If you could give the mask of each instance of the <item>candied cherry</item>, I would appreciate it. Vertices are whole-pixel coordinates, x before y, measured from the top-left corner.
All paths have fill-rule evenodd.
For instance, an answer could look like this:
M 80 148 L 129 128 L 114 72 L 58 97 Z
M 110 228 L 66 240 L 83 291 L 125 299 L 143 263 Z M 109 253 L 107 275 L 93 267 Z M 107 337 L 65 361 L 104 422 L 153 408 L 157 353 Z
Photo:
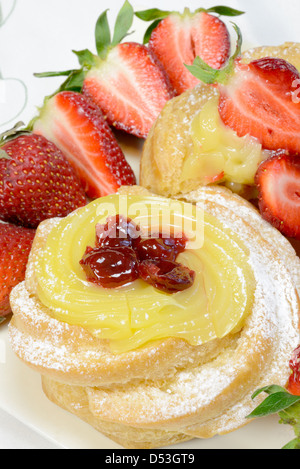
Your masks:
M 107 219 L 107 223 L 102 225 L 97 223 L 96 228 L 96 247 L 117 247 L 121 246 L 126 247 L 132 247 L 139 242 L 140 238 L 140 229 L 130 218 L 126 218 L 121 215 L 116 215 Z
M 136 246 L 136 250 L 139 260 L 141 261 L 149 259 L 151 260 L 158 259 L 163 259 L 171 261 L 175 261 L 178 255 L 185 250 L 187 239 L 184 237 L 179 238 L 171 237 L 165 238 L 162 233 L 156 238 L 140 239 Z
M 107 224 L 96 224 L 96 248 L 88 247 L 80 263 L 86 274 L 87 280 L 106 288 L 114 288 L 125 285 L 139 278 L 158 289 L 168 293 L 173 293 L 187 289 L 193 284 L 196 273 L 176 262 L 177 256 L 186 249 L 187 240 L 185 236 L 178 237 L 172 235 L 168 237 L 161 233 L 154 237 L 143 239 L 139 228 L 132 220 L 121 215 L 107 218 Z
M 122 246 L 117 247 L 119 248 L 105 247 L 96 248 L 91 250 L 88 248 L 80 263 L 84 270 L 89 281 L 106 288 L 114 288 L 122 286 L 137 279 L 139 275 L 137 258 L 134 249 Z
M 145 281 L 158 289 L 167 293 L 173 293 L 185 290 L 189 288 L 193 285 L 195 277 L 195 272 L 179 263 L 167 260 L 145 260 L 139 263 L 138 268 L 140 277 Z

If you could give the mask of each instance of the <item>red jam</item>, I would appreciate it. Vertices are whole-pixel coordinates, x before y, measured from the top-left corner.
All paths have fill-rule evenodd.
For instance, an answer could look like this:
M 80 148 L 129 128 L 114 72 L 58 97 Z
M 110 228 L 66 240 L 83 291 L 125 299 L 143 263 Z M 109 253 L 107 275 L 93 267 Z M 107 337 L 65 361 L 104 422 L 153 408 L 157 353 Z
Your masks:
M 140 276 L 146 282 L 162 291 L 169 293 L 174 293 L 185 290 L 193 284 L 195 277 L 195 273 L 188 268 L 176 262 L 165 260 L 147 260 L 140 262 L 138 268 Z
M 177 262 L 176 257 L 186 249 L 187 240 L 184 236 L 180 238 L 173 236 L 166 237 L 161 233 L 156 237 L 143 239 L 138 226 L 131 220 L 118 215 L 108 219 L 106 225 L 96 225 L 96 248 L 88 247 L 80 263 L 86 274 L 88 281 L 106 288 L 116 288 L 127 284 L 139 278 L 160 290 L 169 293 L 173 293 L 184 290 L 193 285 L 195 277 L 195 272 Z
M 138 264 L 136 254 L 132 248 L 122 247 L 124 246 L 116 248 L 96 248 L 89 251 L 89 248 L 80 262 L 86 274 L 88 281 L 98 284 L 106 288 L 115 288 L 126 284 L 135 280 L 139 277 Z

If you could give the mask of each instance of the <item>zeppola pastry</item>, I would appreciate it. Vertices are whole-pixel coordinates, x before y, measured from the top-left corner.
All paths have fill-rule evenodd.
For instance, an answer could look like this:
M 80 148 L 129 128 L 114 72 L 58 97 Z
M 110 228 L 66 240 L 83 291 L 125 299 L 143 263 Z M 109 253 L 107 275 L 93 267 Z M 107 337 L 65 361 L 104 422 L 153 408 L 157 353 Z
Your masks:
M 195 438 L 202 439 L 227 434 L 270 412 L 261 394 L 269 392 L 276 411 L 289 409 L 300 400 L 300 349 L 299 344 L 300 260 L 291 242 L 300 243 L 300 43 L 287 43 L 277 47 L 260 47 L 242 52 L 242 33 L 234 22 L 238 42 L 231 57 L 231 35 L 221 16 L 238 17 L 244 12 L 222 6 L 179 13 L 152 9 L 138 12 L 125 0 L 110 34 L 107 9 L 98 18 L 95 30 L 96 54 L 87 49 L 76 51 L 79 69 L 34 74 L 38 77 L 62 76 L 64 80 L 58 90 L 46 98 L 26 127 L 19 123 L 0 136 L 0 229 L 1 266 L 0 321 L 6 323 L 10 345 L 18 359 L 41 376 L 41 388 L 52 403 L 76 416 L 125 448 L 160 448 Z M 124 133 L 132 136 L 123 147 L 142 143 L 139 173 L 131 165 L 120 141 Z M 134 19 L 151 22 L 141 43 L 125 41 Z M 298 436 L 289 446 L 300 448 L 299 423 L 286 412 Z
M 300 262 L 290 244 L 276 229 L 271 227 L 248 202 L 225 188 L 217 187 L 200 188 L 179 200 L 156 197 L 139 187 L 124 187 L 115 195 L 100 199 L 62 219 L 54 219 L 43 222 L 38 229 L 30 257 L 25 280 L 14 289 L 11 295 L 13 315 L 9 328 L 10 343 L 18 357 L 41 374 L 44 393 L 55 403 L 78 416 L 115 441 L 128 448 L 146 448 L 163 446 L 197 437 L 204 438 L 232 431 L 247 423 L 246 417 L 254 407 L 251 396 L 257 388 L 273 382 L 285 386 L 289 377 L 288 361 L 299 340 L 298 321 L 300 281 Z M 94 253 L 95 234 L 110 215 L 115 216 L 115 212 L 108 213 L 109 206 L 117 212 L 125 195 L 129 212 L 117 213 L 139 224 L 140 232 L 149 233 L 150 216 L 140 215 L 140 205 L 150 204 L 155 218 L 162 208 L 182 217 L 181 205 L 191 210 L 189 217 L 200 217 L 203 225 L 203 238 L 192 242 L 188 232 L 184 233 L 188 240 L 184 250 L 182 246 L 175 261 L 196 274 L 188 286 L 173 293 L 163 288 L 163 274 L 157 287 L 143 276 L 118 287 L 105 288 L 91 280 L 91 272 L 86 278 L 82 260 Z M 169 226 L 163 225 L 163 217 L 161 222 L 164 233 Z

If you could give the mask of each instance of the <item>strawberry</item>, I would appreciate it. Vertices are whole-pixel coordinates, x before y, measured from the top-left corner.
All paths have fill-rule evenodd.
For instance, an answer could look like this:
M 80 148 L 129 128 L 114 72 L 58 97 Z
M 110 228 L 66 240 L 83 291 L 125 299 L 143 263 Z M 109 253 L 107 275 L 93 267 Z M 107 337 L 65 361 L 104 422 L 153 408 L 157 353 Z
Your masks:
M 293 353 L 292 357 L 290 361 L 291 374 L 289 380 L 287 388 L 290 393 L 297 396 L 300 396 L 300 345 Z
M 36 228 L 40 222 L 48 218 L 57 217 L 63 217 L 79 207 L 85 205 L 87 201 L 82 185 L 74 170 L 60 150 L 51 142 L 42 136 L 31 133 L 21 133 L 10 140 L 3 139 L 6 143 L 0 149 L 0 219 L 4 221 L 30 228 Z
M 189 89 L 194 87 L 199 83 L 199 79 L 192 75 L 183 64 L 191 65 L 198 55 L 202 60 L 215 69 L 220 69 L 228 60 L 230 53 L 230 36 L 225 23 L 211 13 L 217 13 L 225 15 L 236 16 L 242 14 L 242 12 L 224 7 L 215 7 L 208 10 L 201 8 L 192 13 L 187 7 L 182 14 L 178 12 L 163 11 L 155 9 L 137 12 L 136 15 L 141 19 L 145 21 L 154 21 L 146 33 L 144 39 L 144 43 L 149 42 L 149 48 L 157 57 L 162 64 L 168 75 L 171 83 L 178 95 Z
M 293 83 L 300 78 L 300 74 L 294 66 L 281 59 L 269 57 L 256 60 L 247 65 L 237 62 L 235 66 L 235 72 L 226 85 L 220 87 L 220 97 L 219 112 L 223 122 L 237 132 L 240 137 L 249 134 L 258 139 L 265 149 L 276 150 L 281 148 L 294 152 L 300 152 L 300 104 L 293 99 Z
M 238 36 L 238 43 L 235 54 L 231 58 L 225 68 L 218 70 L 213 69 L 197 57 L 192 66 L 186 67 L 197 77 L 208 84 L 216 84 L 220 93 L 219 108 L 219 114 L 224 124 L 232 129 L 241 137 L 250 135 L 258 140 L 264 149 L 275 151 L 283 149 L 293 153 L 300 153 L 300 102 L 295 97 L 295 85 L 300 81 L 300 74 L 294 66 L 282 59 L 267 57 L 252 61 L 248 64 L 242 63 L 240 58 L 242 39 L 239 28 L 235 25 Z
M 167 101 L 175 95 L 167 79 L 164 71 L 154 55 L 142 44 L 126 42 L 118 45 L 111 49 L 103 62 L 89 71 L 84 81 L 82 92 L 99 106 L 106 117 L 109 124 L 126 132 L 141 138 L 146 138 L 151 128 Z
M 8 315 L 11 311 L 9 300 L 11 289 L 24 280 L 25 276 L 26 267 L 33 240 L 35 235 L 35 230 L 20 227 L 10 224 L 0 223 L 0 283 L 1 287 L 0 302 L 0 318 Z
M 259 166 L 255 180 L 259 194 L 259 208 L 263 217 L 285 235 L 292 238 L 300 239 L 300 155 L 296 154 L 292 155 L 284 151 L 281 151 L 266 160 Z
M 134 185 L 136 181 L 134 174 L 125 157 L 112 131 L 105 120 L 98 106 L 79 93 L 68 91 L 62 91 L 47 100 L 45 105 L 33 126 L 34 132 L 42 135 L 55 143 L 66 156 L 80 178 L 88 196 L 92 198 L 97 198 L 116 192 L 121 185 Z
M 145 138 L 166 102 L 175 95 L 166 73 L 161 64 L 146 46 L 133 42 L 121 42 L 127 36 L 134 17 L 134 12 L 128 1 L 126 0 L 117 17 L 112 39 L 107 18 L 107 10 L 102 13 L 98 19 L 95 32 L 97 56 L 88 50 L 72 51 L 77 55 L 81 68 L 77 70 L 71 70 L 60 72 L 48 72 L 34 75 L 39 77 L 60 76 L 67 76 L 66 80 L 58 91 L 74 91 L 81 92 L 100 108 L 109 125 L 141 138 Z

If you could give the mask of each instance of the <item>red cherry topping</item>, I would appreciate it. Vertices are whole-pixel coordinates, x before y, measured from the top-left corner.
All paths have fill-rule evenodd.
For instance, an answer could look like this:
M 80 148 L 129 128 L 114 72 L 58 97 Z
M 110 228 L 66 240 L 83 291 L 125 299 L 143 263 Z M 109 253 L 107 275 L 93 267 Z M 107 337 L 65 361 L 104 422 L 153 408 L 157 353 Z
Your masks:
M 141 239 L 137 245 L 136 250 L 139 260 L 141 261 L 149 259 L 164 259 L 172 261 L 175 261 L 178 255 L 185 250 L 187 239 L 183 237 L 181 238 L 170 237 L 165 239 L 162 234 L 157 238 Z
M 146 260 L 139 263 L 138 269 L 141 278 L 151 285 L 167 293 L 173 293 L 185 290 L 193 285 L 195 277 L 195 273 L 188 268 L 178 263 L 165 260 Z
M 104 246 L 115 247 L 122 246 L 131 247 L 140 240 L 140 230 L 138 226 L 130 219 L 119 215 L 107 218 L 107 223 L 103 225 L 99 224 L 96 225 L 96 246 L 99 247 L 106 247 Z
M 111 248 L 103 247 L 104 248 L 87 249 L 87 251 L 80 262 L 86 274 L 88 281 L 95 283 L 106 288 L 114 288 L 122 286 L 137 279 L 139 275 L 137 259 L 136 255 L 133 249 L 126 247 Z
M 108 218 L 106 224 L 96 226 L 96 248 L 88 247 L 80 263 L 86 274 L 88 281 L 92 282 L 106 288 L 116 288 L 127 284 L 139 278 L 167 293 L 173 293 L 187 289 L 193 284 L 196 273 L 176 262 L 177 256 L 185 250 L 187 241 L 186 236 L 178 237 L 172 236 L 166 237 L 161 233 L 155 238 L 142 239 L 140 229 L 131 219 L 118 215 Z

